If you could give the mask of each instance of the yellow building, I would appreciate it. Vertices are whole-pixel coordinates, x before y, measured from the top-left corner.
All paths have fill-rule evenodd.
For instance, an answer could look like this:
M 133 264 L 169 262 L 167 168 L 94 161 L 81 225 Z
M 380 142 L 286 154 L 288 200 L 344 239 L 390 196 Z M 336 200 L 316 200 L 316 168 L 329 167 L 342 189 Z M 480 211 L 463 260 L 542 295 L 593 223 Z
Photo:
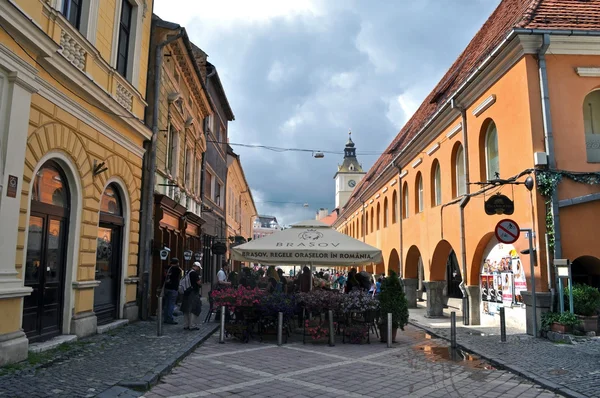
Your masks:
M 250 188 L 246 179 L 239 155 L 234 152 L 231 147 L 228 147 L 227 160 L 227 197 L 226 202 L 227 206 L 226 217 L 228 235 L 230 246 L 246 242 L 252 238 L 254 220 L 257 215 L 256 208 Z M 235 270 L 239 271 L 241 264 L 237 262 L 234 266 Z
M 13 0 L 0 2 L 0 121 L 0 173 L 2 185 L 0 199 L 0 320 L 0 365 L 27 358 L 28 345 L 64 334 L 83 336 L 95 333 L 99 324 L 138 317 L 136 305 L 140 196 L 142 170 L 143 142 L 151 138 L 151 131 L 143 124 L 151 18 L 152 0 Z

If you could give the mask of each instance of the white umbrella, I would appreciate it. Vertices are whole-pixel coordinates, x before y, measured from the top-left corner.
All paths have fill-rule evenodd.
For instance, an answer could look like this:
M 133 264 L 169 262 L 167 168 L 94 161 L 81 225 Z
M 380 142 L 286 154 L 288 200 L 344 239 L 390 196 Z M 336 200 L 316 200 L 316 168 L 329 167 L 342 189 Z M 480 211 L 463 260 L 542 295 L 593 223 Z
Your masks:
M 349 236 L 338 232 L 326 224 L 315 220 L 310 220 L 294 224 L 292 227 L 232 248 L 232 260 L 279 265 L 298 265 L 307 264 L 325 266 L 354 266 L 382 262 L 381 250 Z

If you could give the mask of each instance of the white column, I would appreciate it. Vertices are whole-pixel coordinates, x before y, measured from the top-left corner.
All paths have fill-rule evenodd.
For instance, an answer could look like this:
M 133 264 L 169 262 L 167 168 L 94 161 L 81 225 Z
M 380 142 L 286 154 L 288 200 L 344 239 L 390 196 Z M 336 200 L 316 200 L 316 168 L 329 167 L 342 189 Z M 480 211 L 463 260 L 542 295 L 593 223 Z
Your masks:
M 15 266 L 21 194 L 23 183 L 23 174 L 31 99 L 32 93 L 37 92 L 37 85 L 35 79 L 36 70 L 8 51 L 3 45 L 0 49 L 0 65 L 9 72 L 0 76 L 3 80 L 3 91 L 0 120 L 4 122 L 0 127 L 0 172 L 2 187 L 0 191 L 0 234 L 2 238 L 0 242 L 0 298 L 19 297 L 27 295 L 31 292 L 31 288 L 25 288 L 21 279 L 17 277 Z M 16 197 L 7 197 L 9 176 L 14 176 L 18 178 Z

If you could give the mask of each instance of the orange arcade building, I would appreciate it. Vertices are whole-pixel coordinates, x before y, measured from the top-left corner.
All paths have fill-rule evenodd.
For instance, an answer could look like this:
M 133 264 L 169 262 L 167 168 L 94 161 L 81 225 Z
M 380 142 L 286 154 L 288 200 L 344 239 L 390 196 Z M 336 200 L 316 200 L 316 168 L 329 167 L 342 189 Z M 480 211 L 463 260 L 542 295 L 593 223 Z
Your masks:
M 426 297 L 427 316 L 440 317 L 449 299 L 457 298 L 470 324 L 494 325 L 498 322 L 500 308 L 505 307 L 507 325 L 522 328 L 533 334 L 532 279 L 535 283 L 537 314 L 551 309 L 556 284 L 554 259 L 569 259 L 572 265 L 573 281 L 600 287 L 600 248 L 596 236 L 600 219 L 600 4 L 600 0 L 503 0 L 429 95 L 353 191 L 333 225 L 338 230 L 382 249 L 385 262 L 367 270 L 379 274 L 394 270 L 403 277 L 410 305 L 415 308 L 420 297 Z M 493 230 L 502 219 L 511 219 L 523 231 L 513 243 L 501 243 Z M 529 252 L 529 236 L 534 250 Z

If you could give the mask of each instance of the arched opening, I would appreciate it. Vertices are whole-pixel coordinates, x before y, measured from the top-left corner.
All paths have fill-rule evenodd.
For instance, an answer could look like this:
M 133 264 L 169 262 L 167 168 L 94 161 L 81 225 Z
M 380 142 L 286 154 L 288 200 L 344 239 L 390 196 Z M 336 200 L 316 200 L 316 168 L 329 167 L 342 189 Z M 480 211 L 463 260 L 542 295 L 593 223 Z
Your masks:
M 459 142 L 454 145 L 452 156 L 452 189 L 453 197 L 458 197 L 466 194 L 466 188 L 465 155 L 464 150 L 462 144 Z
M 367 210 L 365 217 L 366 217 L 365 226 L 365 234 L 366 236 L 369 232 L 369 213 Z
M 446 279 L 446 268 L 448 261 L 450 255 L 453 250 L 451 245 L 445 240 L 441 240 L 437 245 L 434 251 L 431 262 L 429 281 L 442 281 Z
M 376 230 L 379 231 L 380 229 L 381 212 L 380 209 L 380 203 L 377 203 L 376 214 Z
M 582 256 L 577 258 L 573 261 L 571 266 L 572 272 L 573 282 L 579 284 L 586 284 L 600 289 L 600 259 L 593 256 Z
M 99 325 L 109 323 L 118 317 L 118 312 L 120 292 L 122 261 L 122 249 L 123 229 L 125 224 L 122 198 L 117 185 L 112 183 L 105 188 L 100 201 L 99 223 L 97 239 L 96 262 L 96 280 L 101 283 L 94 289 L 94 310 Z
M 495 179 L 500 175 L 499 160 L 498 134 L 496 125 L 493 120 L 490 119 L 484 123 L 480 141 L 480 152 L 482 156 L 480 157 L 481 169 L 481 177 L 482 181 L 486 181 Z
M 415 205 L 416 213 L 420 213 L 422 212 L 424 207 L 423 184 L 423 179 L 421 174 L 420 171 L 417 175 L 415 185 L 415 194 L 416 192 L 415 201 Z
M 419 263 L 421 256 L 419 249 L 413 245 L 408 249 L 404 267 L 404 271 L 403 273 L 405 278 L 410 279 L 417 279 L 419 275 Z
M 33 289 L 31 295 L 24 297 L 23 310 L 23 328 L 30 342 L 46 340 L 61 333 L 63 317 L 64 292 L 66 273 L 66 261 L 67 243 L 71 201 L 70 191 L 65 173 L 57 162 L 50 160 L 43 164 L 34 176 L 32 187 L 27 244 L 24 278 L 24 285 Z
M 585 98 L 583 104 L 583 109 L 584 129 L 586 144 L 587 161 L 595 163 L 600 162 L 600 90 L 596 90 L 589 93 Z
M 403 190 L 402 211 L 402 215 L 404 219 L 408 218 L 409 214 L 409 195 L 408 184 L 406 181 L 403 185 Z
M 397 273 L 399 277 L 402 277 L 402 271 L 400 268 L 400 261 L 398 253 L 396 249 L 392 249 L 390 255 L 388 263 L 388 272 L 393 271 Z
M 371 208 L 371 212 L 370 217 L 371 215 L 370 222 L 370 229 L 371 233 L 374 232 L 374 210 L 375 209 Z
M 398 191 L 394 190 L 392 196 L 392 224 L 394 224 L 397 222 L 398 202 L 397 192 Z
M 383 227 L 386 228 L 388 227 L 389 211 L 388 201 L 387 196 L 384 200 L 384 204 L 383 209 L 384 207 L 383 214 Z
M 442 201 L 442 197 L 441 174 L 441 170 L 439 162 L 436 159 L 433 163 L 431 171 L 431 203 L 432 207 L 441 205 Z

